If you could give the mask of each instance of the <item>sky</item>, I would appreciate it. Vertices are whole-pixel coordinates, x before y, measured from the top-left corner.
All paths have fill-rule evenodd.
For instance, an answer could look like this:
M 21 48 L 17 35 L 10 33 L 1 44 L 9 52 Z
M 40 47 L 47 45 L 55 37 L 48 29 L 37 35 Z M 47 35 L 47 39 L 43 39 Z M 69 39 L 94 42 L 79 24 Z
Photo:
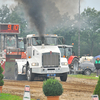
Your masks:
M 99 11 L 100 11 L 100 0 L 84 0 L 82 4 L 81 5 L 81 12 L 85 9 L 83 8 L 91 7 L 89 8 L 94 8 Z
M 90 8 L 94 8 L 99 11 L 100 11 L 100 0 L 83 0 L 83 2 L 79 5 L 81 5 L 80 9 L 81 13 L 85 8 L 90 7 Z M 1 8 L 2 4 L 8 4 L 12 6 L 13 4 L 14 6 L 14 1 L 12 0 L 5 0 L 5 3 L 4 0 L 0 0 L 0 6 Z M 80 1 L 81 1 L 82 0 L 80 0 Z

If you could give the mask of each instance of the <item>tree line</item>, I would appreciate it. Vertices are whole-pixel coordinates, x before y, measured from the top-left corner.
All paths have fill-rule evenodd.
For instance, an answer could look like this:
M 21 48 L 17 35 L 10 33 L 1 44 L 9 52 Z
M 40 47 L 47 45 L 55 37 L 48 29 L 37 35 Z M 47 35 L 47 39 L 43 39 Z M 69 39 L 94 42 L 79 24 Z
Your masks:
M 72 45 L 70 44 L 74 43 L 73 50 L 77 56 L 78 54 L 78 35 L 80 32 L 80 56 L 82 56 L 88 54 L 91 56 L 95 56 L 100 54 L 100 11 L 95 10 L 95 8 L 87 8 L 79 15 L 80 14 L 76 14 L 72 20 L 70 17 L 69 15 L 68 17 L 68 13 L 65 13 L 61 18 L 58 23 L 57 23 L 52 27 L 46 27 L 45 33 L 48 34 L 56 34 L 65 38 L 65 44 L 68 45 Z M 25 37 L 28 34 L 38 34 L 35 28 L 33 27 L 34 28 L 30 31 L 28 27 L 28 22 L 26 18 L 24 17 L 26 16 L 24 12 L 24 11 L 21 10 L 22 8 L 18 6 L 12 9 L 9 9 L 7 5 L 3 5 L 0 9 L 0 23 L 19 23 L 20 25 L 20 29 L 21 31 L 19 36 L 21 37 Z M 45 20 L 47 19 L 45 16 Z

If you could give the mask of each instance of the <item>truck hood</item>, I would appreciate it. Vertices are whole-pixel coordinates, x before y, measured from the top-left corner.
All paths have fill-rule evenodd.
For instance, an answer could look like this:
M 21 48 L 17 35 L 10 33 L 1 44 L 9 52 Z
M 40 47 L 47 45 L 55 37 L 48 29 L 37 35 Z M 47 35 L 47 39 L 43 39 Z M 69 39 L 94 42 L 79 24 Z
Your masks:
M 60 51 L 58 47 L 56 46 L 47 46 L 43 45 L 45 46 L 36 46 L 35 49 L 39 52 L 43 53 L 50 52 L 50 51 L 53 52 L 60 53 Z

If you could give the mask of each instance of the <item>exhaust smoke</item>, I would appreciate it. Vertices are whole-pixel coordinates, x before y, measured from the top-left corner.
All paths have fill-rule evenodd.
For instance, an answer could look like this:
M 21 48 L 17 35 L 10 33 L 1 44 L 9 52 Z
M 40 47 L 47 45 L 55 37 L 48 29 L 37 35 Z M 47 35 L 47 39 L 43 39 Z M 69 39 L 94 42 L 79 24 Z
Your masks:
M 72 19 L 76 13 L 79 13 L 79 0 L 52 0 L 50 1 L 54 2 L 56 7 L 58 8 L 60 15 L 64 15 L 65 13 L 69 13 L 68 14 Z M 84 0 L 80 0 L 80 4 L 82 4 Z
M 43 2 L 46 0 L 14 0 L 17 1 L 19 4 L 20 2 L 23 6 L 25 11 L 29 18 L 31 28 L 32 30 L 34 26 L 35 26 L 38 32 L 41 39 L 42 39 L 42 43 L 44 39 L 44 35 L 43 35 L 45 32 L 45 23 L 43 13 Z
M 71 19 L 77 12 L 78 14 L 79 7 L 78 9 L 79 5 L 79 0 L 13 0 L 15 1 L 22 5 L 24 8 L 25 13 L 27 14 L 27 18 L 29 19 L 29 24 L 30 22 L 31 29 L 34 29 L 34 27 L 36 28 L 43 43 L 45 30 L 49 30 L 53 28 L 61 23 L 62 23 L 62 27 L 63 25 L 63 23 L 61 22 L 62 20 L 64 14 L 69 13 L 67 14 L 71 16 Z M 85 0 L 81 0 L 82 3 Z M 68 23 L 67 23 L 68 25 L 70 24 Z M 67 20 L 66 18 L 65 21 Z

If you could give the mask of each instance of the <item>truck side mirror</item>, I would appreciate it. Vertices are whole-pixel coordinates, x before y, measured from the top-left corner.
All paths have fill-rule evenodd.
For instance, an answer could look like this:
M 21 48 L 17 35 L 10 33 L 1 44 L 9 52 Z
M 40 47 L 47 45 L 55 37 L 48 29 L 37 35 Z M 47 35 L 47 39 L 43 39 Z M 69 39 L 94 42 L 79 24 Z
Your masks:
M 24 43 L 25 45 L 27 41 L 26 42 L 26 38 L 23 39 Z
M 65 39 L 63 37 L 62 41 L 64 45 L 65 43 Z
M 58 38 L 58 44 L 65 44 L 65 40 L 64 37 L 60 36 L 56 37 Z

